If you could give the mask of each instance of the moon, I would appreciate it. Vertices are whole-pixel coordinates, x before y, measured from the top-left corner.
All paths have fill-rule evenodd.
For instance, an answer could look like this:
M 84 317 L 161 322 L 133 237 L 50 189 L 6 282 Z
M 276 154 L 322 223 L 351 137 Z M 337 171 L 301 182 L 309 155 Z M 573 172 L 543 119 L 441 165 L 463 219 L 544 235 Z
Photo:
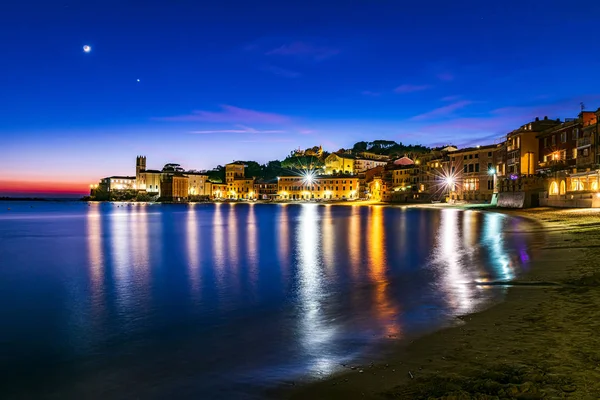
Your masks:
M 85 45 L 83 46 L 83 50 L 85 53 L 89 53 L 91 50 L 91 46 L 87 45 Z

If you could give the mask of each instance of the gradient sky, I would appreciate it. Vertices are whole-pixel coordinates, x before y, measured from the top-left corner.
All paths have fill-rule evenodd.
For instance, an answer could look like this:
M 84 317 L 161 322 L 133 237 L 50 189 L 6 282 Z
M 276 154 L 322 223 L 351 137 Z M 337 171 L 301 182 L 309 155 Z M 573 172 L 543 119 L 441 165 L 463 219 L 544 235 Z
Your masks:
M 177 162 L 190 169 L 206 169 L 238 159 L 265 161 L 284 158 L 293 148 L 320 145 L 331 152 L 360 140 L 390 139 L 407 143 L 433 145 L 452 143 L 460 146 L 491 143 L 536 116 L 556 118 L 577 117 L 580 101 L 593 110 L 600 106 L 600 2 L 596 1 L 334 1 L 193 1 L 90 1 L 18 0 L 0 4 L 0 193 L 86 193 L 89 184 L 107 175 L 134 175 L 135 155 L 147 155 L 149 168 L 160 169 L 166 162 Z M 82 51 L 85 44 L 92 46 L 90 54 Z

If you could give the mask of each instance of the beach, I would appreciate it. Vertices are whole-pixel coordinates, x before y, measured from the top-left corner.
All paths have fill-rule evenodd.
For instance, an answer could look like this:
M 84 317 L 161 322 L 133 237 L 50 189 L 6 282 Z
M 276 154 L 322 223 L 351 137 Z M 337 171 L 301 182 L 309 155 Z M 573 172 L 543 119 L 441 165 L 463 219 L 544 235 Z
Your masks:
M 524 399 L 555 398 L 600 399 L 600 271 L 600 210 L 529 209 L 525 210 L 489 210 L 536 221 L 531 230 L 519 234 L 534 235 L 542 243 L 531 256 L 531 269 L 510 284 L 505 300 L 481 312 L 458 319 L 455 326 L 435 332 L 407 343 L 399 343 L 386 357 L 384 362 L 345 366 L 345 372 L 316 382 L 291 385 L 279 389 L 269 395 L 279 398 L 302 399 L 497 399 L 501 398 Z

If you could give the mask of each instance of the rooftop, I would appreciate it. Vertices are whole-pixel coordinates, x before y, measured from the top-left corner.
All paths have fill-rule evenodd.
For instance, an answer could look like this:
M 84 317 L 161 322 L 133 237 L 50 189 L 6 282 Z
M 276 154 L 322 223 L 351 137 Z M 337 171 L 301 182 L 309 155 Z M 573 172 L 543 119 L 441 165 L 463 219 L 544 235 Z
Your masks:
M 110 176 L 102 179 L 123 179 L 134 180 L 136 179 L 135 175 L 134 177 L 128 176 Z
M 489 145 L 477 146 L 473 147 L 465 148 L 458 150 L 452 152 L 452 155 L 471 152 L 483 151 L 493 149 L 500 147 L 498 144 L 493 144 Z

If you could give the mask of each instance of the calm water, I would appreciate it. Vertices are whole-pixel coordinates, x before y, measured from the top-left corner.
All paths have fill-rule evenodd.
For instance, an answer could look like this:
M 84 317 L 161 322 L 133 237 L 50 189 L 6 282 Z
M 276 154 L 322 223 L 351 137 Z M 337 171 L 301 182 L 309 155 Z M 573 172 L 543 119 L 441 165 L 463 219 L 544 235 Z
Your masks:
M 235 204 L 118 206 L 114 204 L 0 202 L 0 392 L 3 398 L 22 396 L 68 398 L 164 398 L 177 393 L 177 398 L 252 398 L 265 388 L 284 382 L 326 375 L 338 371 L 341 363 L 373 360 L 386 342 L 401 340 L 449 324 L 455 317 L 501 299 L 504 289 L 481 286 L 475 282 L 511 279 L 527 267 L 532 246 L 518 232 L 526 222 L 498 214 L 448 209 L 437 210 L 347 206 Z

